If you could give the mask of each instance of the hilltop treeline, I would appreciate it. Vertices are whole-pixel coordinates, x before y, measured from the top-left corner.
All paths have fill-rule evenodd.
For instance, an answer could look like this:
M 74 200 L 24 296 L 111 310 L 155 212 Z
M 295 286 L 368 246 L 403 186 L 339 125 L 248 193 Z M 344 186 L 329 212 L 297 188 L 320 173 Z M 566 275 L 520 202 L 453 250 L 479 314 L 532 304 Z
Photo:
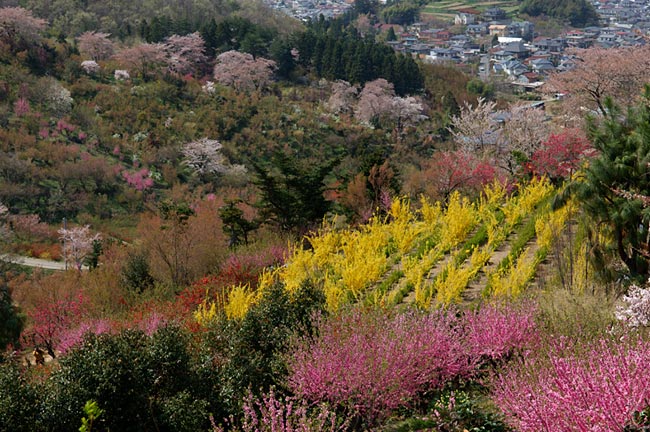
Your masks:
M 532 16 L 539 16 L 543 15 L 566 21 L 571 25 L 577 27 L 584 27 L 592 25 L 597 25 L 599 22 L 599 16 L 593 5 L 585 0 L 524 0 L 520 7 L 520 12 Z

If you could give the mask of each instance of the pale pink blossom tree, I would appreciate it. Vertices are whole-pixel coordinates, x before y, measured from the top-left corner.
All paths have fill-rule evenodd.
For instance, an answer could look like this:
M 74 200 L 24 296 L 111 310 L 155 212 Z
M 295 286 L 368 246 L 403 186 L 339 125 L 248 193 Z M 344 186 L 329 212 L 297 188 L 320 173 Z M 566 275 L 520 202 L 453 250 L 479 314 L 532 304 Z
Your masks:
M 331 94 L 328 100 L 325 104 L 326 109 L 334 114 L 347 113 L 351 112 L 356 101 L 356 97 L 358 93 L 358 88 L 345 81 L 339 80 L 332 84 Z
M 14 48 L 23 43 L 31 44 L 39 40 L 41 31 L 45 28 L 46 24 L 45 20 L 39 18 L 35 18 L 30 11 L 21 7 L 5 7 L 0 9 L 0 41 L 5 43 Z
M 567 95 L 563 102 L 569 112 L 580 113 L 581 109 L 596 110 L 602 114 L 606 112 L 604 102 L 606 97 L 612 97 L 617 104 L 626 106 L 632 104 L 642 93 L 643 86 L 647 81 L 647 77 L 650 70 L 650 45 L 608 49 L 602 48 L 591 48 L 572 51 L 576 60 L 574 69 L 550 75 L 546 87 L 547 92 L 558 93 L 563 93 Z
M 359 95 L 359 100 L 355 110 L 355 117 L 360 121 L 367 124 L 380 124 L 390 112 L 392 108 L 392 103 L 395 93 L 393 84 L 382 78 L 366 83 Z
M 182 75 L 195 72 L 202 65 L 206 62 L 207 58 L 205 54 L 205 42 L 200 33 L 196 32 L 184 36 L 174 35 L 170 36 L 164 43 L 164 49 L 168 66 L 170 72 L 177 73 Z
M 274 61 L 262 58 L 255 58 L 250 54 L 232 50 L 223 53 L 217 56 L 216 63 L 213 71 L 215 80 L 222 85 L 231 86 L 236 89 L 249 91 L 256 90 L 260 90 L 269 85 L 272 80 L 276 65 Z
M 148 79 L 154 73 L 160 70 L 162 66 L 166 64 L 164 44 L 156 43 L 143 43 L 121 50 L 114 56 L 117 61 L 127 67 L 131 72 L 135 72 L 140 75 L 143 79 Z
M 386 127 L 394 127 L 397 132 L 401 133 L 406 126 L 413 125 L 427 117 L 422 114 L 423 108 L 421 102 L 414 97 L 406 97 L 404 98 L 396 96 L 393 84 L 382 78 L 366 83 L 359 95 L 359 100 L 355 110 L 355 115 L 357 119 L 366 124 L 371 125 L 380 125 Z
M 85 32 L 77 37 L 77 41 L 79 50 L 82 55 L 86 56 L 95 62 L 108 59 L 114 52 L 114 43 L 109 39 L 110 35 L 108 33 L 89 31 L 91 32 Z
M 66 260 L 73 263 L 78 270 L 81 271 L 84 261 L 90 254 L 93 250 L 94 243 L 102 238 L 99 233 L 91 233 L 89 224 L 82 227 L 66 228 L 62 228 L 58 230 L 59 236 L 64 243 L 63 254 Z

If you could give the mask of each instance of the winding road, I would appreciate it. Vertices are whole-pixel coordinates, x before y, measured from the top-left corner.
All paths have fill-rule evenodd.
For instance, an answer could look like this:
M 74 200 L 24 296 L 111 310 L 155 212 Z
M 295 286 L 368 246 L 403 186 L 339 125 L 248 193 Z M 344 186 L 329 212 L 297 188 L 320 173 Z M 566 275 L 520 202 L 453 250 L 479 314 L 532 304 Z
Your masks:
M 26 266 L 31 267 L 35 267 L 45 269 L 62 271 L 66 270 L 66 266 L 64 262 L 53 261 L 35 258 L 21 256 L 8 254 L 0 255 L 0 260 L 12 263 Z

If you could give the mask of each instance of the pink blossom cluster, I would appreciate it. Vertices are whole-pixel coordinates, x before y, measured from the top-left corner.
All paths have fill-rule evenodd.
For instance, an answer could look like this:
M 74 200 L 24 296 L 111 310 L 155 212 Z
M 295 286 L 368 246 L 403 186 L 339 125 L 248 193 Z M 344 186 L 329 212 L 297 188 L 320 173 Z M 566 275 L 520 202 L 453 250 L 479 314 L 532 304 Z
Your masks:
M 139 191 L 142 191 L 150 188 L 154 186 L 154 181 L 149 175 L 150 173 L 148 169 L 144 168 L 131 173 L 126 170 L 122 171 L 122 176 L 130 186 L 134 188 Z
M 64 330 L 60 337 L 60 341 L 58 345 L 58 349 L 62 354 L 66 354 L 69 350 L 78 345 L 82 342 L 84 337 L 88 334 L 93 334 L 98 335 L 112 332 L 111 324 L 105 320 L 95 320 L 81 323 L 78 327 Z
M 288 432 L 312 432 L 345 430 L 346 424 L 339 424 L 335 413 L 323 405 L 310 409 L 304 401 L 299 402 L 290 398 L 277 398 L 273 390 L 263 396 L 260 400 L 255 400 L 250 394 L 246 399 L 243 406 L 244 416 L 242 427 L 243 432 L 273 432 L 277 431 Z M 214 431 L 222 430 L 215 426 Z
M 539 342 L 539 335 L 535 318 L 537 311 L 536 305 L 532 303 L 519 305 L 515 308 L 508 306 L 491 305 L 474 312 L 469 312 L 464 315 L 464 331 L 468 349 L 471 358 L 490 361 L 504 360 L 523 347 L 530 348 L 537 346 Z
M 559 432 L 566 431 L 589 432 L 622 431 L 628 426 L 641 426 L 635 424 L 634 415 L 650 405 L 650 350 L 650 343 L 643 341 L 613 341 L 600 340 L 588 347 L 580 347 L 560 341 L 547 353 L 526 358 L 499 376 L 495 381 L 494 399 L 511 425 L 521 432 Z
M 17 99 L 15 103 L 14 104 L 14 111 L 15 115 L 19 117 L 23 117 L 24 116 L 30 112 L 30 104 L 29 102 L 26 98 L 22 97 L 18 99 Z
M 453 311 L 438 311 L 426 314 L 417 313 L 391 314 L 381 311 L 364 312 L 357 310 L 319 322 L 316 339 L 300 340 L 288 358 L 289 386 L 295 394 L 312 402 L 328 402 L 343 409 L 351 416 L 359 415 L 371 424 L 382 420 L 399 408 L 412 406 L 423 392 L 441 388 L 454 379 L 473 377 L 486 360 L 495 361 L 508 357 L 513 351 L 526 349 L 537 337 L 537 329 L 534 322 L 535 309 L 531 307 L 511 308 L 488 306 L 474 313 L 459 316 Z
M 61 120 L 58 120 L 56 126 L 56 130 L 60 132 L 72 132 L 75 130 L 75 126 L 67 122 L 63 119 L 59 119 Z
M 287 253 L 286 248 L 276 245 L 260 250 L 255 253 L 243 254 L 231 254 L 223 263 L 222 268 L 238 268 L 242 267 L 259 269 L 268 267 L 279 264 L 283 264 Z

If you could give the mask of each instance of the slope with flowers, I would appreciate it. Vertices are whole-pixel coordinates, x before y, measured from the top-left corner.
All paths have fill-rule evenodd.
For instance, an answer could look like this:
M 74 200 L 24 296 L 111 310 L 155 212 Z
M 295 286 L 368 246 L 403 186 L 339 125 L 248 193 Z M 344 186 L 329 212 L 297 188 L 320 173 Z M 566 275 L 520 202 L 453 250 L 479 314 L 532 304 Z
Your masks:
M 394 200 L 387 215 L 374 217 L 369 223 L 361 227 L 340 229 L 326 223 L 317 233 L 308 237 L 310 248 L 293 247 L 285 264 L 281 267 L 262 272 L 256 290 L 247 285 L 232 287 L 224 309 L 229 317 L 241 317 L 263 294 L 264 290 L 279 281 L 290 294 L 308 282 L 323 291 L 329 311 L 336 311 L 348 304 L 360 302 L 370 305 L 395 306 L 405 302 L 412 302 L 422 309 L 460 303 L 469 285 L 478 280 L 483 281 L 480 291 L 480 297 L 518 298 L 534 278 L 537 266 L 546 258 L 553 237 L 561 232 L 570 214 L 569 206 L 556 211 L 550 211 L 549 200 L 556 190 L 546 179 L 535 179 L 519 185 L 511 192 L 498 182 L 486 187 L 480 199 L 474 202 L 455 193 L 451 195 L 446 204 L 422 199 L 416 206 L 404 199 Z M 504 253 L 496 253 L 505 250 L 509 252 L 501 259 Z

